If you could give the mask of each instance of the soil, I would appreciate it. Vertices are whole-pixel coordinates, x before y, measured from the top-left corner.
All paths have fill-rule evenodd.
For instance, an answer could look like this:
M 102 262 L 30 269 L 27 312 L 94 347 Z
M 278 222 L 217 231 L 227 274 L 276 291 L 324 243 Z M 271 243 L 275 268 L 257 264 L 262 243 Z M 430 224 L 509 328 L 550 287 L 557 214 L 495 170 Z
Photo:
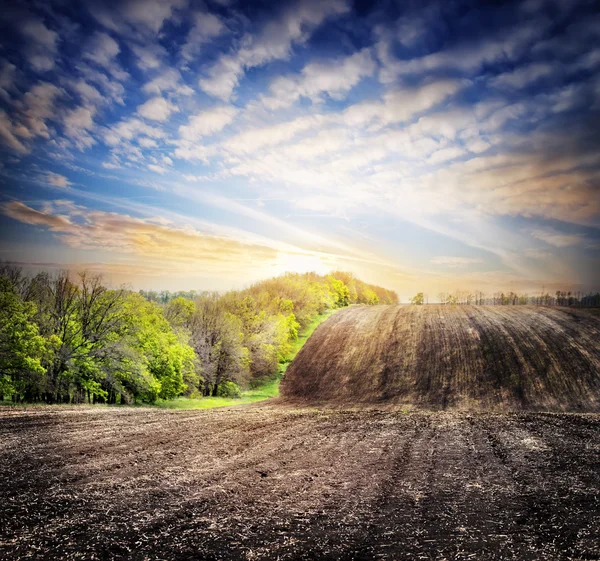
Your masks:
M 361 404 L 392 405 L 420 409 L 518 410 L 600 412 L 600 315 L 594 310 L 524 306 L 357 306 L 338 312 L 317 328 L 287 370 L 281 389 L 282 395 L 297 402 L 352 405 Z
M 600 559 L 600 414 L 420 412 L 297 409 L 281 404 L 205 411 L 171 411 L 129 408 L 0 408 L 0 559 L 130 559 L 137 560 L 370 559 L 583 560 Z

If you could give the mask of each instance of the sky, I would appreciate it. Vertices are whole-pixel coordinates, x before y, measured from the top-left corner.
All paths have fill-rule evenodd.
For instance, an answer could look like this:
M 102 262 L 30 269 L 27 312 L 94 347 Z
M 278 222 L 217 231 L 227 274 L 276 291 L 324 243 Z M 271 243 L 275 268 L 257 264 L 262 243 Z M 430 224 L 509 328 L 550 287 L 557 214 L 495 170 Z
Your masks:
M 437 0 L 382 2 L 335 0 L 256 2 L 171 0 L 7 1 L 0 16 L 0 259 L 20 264 L 27 270 L 100 271 L 111 285 L 126 283 L 134 289 L 227 290 L 286 272 L 346 270 L 397 291 L 404 301 L 419 290 L 432 295 L 452 290 L 512 291 L 598 290 L 600 282 L 600 8 L 594 0 L 529 0 L 520 2 Z

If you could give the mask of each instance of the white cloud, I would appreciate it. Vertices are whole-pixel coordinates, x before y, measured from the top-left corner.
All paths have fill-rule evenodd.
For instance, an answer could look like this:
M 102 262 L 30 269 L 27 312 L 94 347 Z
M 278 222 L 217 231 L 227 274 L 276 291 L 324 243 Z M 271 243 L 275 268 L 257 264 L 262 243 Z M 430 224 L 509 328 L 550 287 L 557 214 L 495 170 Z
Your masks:
M 99 104 L 103 101 L 103 97 L 97 89 L 93 86 L 89 84 L 83 79 L 78 79 L 80 80 L 70 82 L 71 87 L 79 94 L 83 101 L 92 104 Z
M 136 63 L 139 68 L 143 70 L 154 70 L 159 69 L 162 65 L 164 59 L 169 55 L 161 45 L 155 43 L 142 46 L 135 44 L 130 45 L 130 47 L 136 56 Z
M 90 7 L 91 12 L 101 24 L 110 29 L 126 35 L 129 31 L 128 26 L 134 27 L 137 31 L 158 33 L 165 22 L 173 17 L 178 10 L 186 5 L 186 0 L 122 0 L 116 3 L 105 1 L 94 2 Z
M 532 64 L 520 67 L 512 71 L 501 74 L 491 80 L 491 84 L 495 87 L 499 88 L 516 89 L 520 89 L 529 85 L 540 79 L 556 74 L 559 70 L 556 64 L 542 63 L 532 63 Z
M 150 170 L 154 172 L 162 175 L 168 172 L 168 169 L 162 166 L 154 164 L 147 165 Z
M 309 98 L 314 102 L 320 101 L 323 92 L 338 100 L 343 99 L 347 93 L 365 77 L 370 76 L 375 72 L 376 64 L 369 49 L 364 49 L 346 58 L 324 62 L 315 62 L 307 64 L 298 76 L 282 76 L 275 79 L 270 86 L 270 95 L 262 98 L 263 103 L 270 109 L 275 109 L 291 105 L 301 97 Z
M 157 121 L 166 121 L 170 117 L 171 113 L 178 111 L 178 108 L 170 102 L 161 97 L 156 97 L 147 101 L 143 104 L 139 106 L 137 110 L 138 114 L 147 119 Z
M 438 256 L 431 259 L 430 261 L 432 264 L 456 268 L 457 267 L 464 267 L 469 265 L 483 263 L 482 259 L 464 257 L 450 256 Z
M 462 148 L 458 146 L 451 146 L 436 151 L 428 158 L 428 162 L 435 165 L 455 159 L 465 155 L 468 152 Z
M 105 143 L 111 146 L 117 146 L 122 143 L 131 141 L 139 137 L 147 137 L 153 139 L 163 139 L 166 135 L 161 129 L 151 126 L 136 118 L 129 118 L 118 123 L 106 129 L 103 134 Z
M 107 101 L 112 101 L 120 105 L 124 105 L 125 89 L 123 85 L 116 80 L 110 78 L 102 72 L 92 68 L 83 62 L 76 68 L 82 74 L 87 81 L 97 85 L 101 90 Z
M 190 118 L 187 125 L 180 126 L 179 131 L 180 136 L 183 140 L 190 141 L 195 141 L 204 136 L 210 135 L 220 131 L 233 121 L 237 111 L 236 107 L 228 106 L 219 106 L 201 112 Z
M 189 62 L 199 55 L 202 46 L 223 33 L 226 28 L 222 21 L 216 15 L 206 12 L 199 12 L 194 15 L 194 24 L 189 33 L 186 41 L 181 50 L 181 54 L 183 59 Z
M 158 143 L 154 140 L 146 137 L 143 137 L 138 139 L 138 144 L 144 148 L 156 148 L 158 147 Z
M 243 132 L 231 137 L 224 141 L 223 145 L 226 150 L 236 154 L 241 154 L 252 153 L 263 148 L 286 142 L 298 134 L 312 129 L 316 129 L 326 120 L 320 116 L 311 116 L 309 117 L 301 117 L 294 120 L 264 127 L 251 128 Z
M 59 38 L 57 33 L 47 28 L 40 20 L 30 19 L 21 24 L 21 32 L 26 38 L 28 43 L 25 47 L 25 54 L 29 62 L 33 69 L 39 72 L 49 71 L 54 67 L 56 54 L 58 49 L 57 43 Z
M 63 121 L 66 135 L 73 140 L 80 149 L 87 148 L 94 144 L 95 140 L 87 133 L 94 128 L 93 118 L 96 111 L 95 107 L 78 107 L 67 112 Z
M 442 79 L 419 86 L 393 90 L 385 94 L 383 102 L 365 101 L 351 106 L 345 110 L 343 115 L 345 122 L 352 126 L 363 125 L 376 121 L 383 125 L 410 121 L 418 115 L 426 112 L 445 101 L 451 96 L 470 83 L 464 80 Z
M 256 35 L 248 34 L 241 38 L 239 49 L 230 54 L 222 55 L 216 63 L 207 71 L 207 77 L 199 80 L 200 87 L 208 94 L 228 101 L 245 70 L 263 65 L 274 60 L 287 59 L 294 44 L 302 44 L 307 40 L 313 30 L 329 17 L 346 12 L 349 8 L 345 0 L 304 0 L 286 7 L 283 13 L 266 24 L 260 33 Z
M 583 244 L 584 240 L 584 237 L 578 234 L 566 234 L 550 229 L 537 229 L 531 231 L 531 234 L 534 238 L 539 239 L 549 244 L 560 248 Z
M 144 85 L 142 89 L 145 93 L 159 95 L 164 92 L 173 91 L 181 95 L 190 95 L 194 93 L 193 89 L 182 83 L 182 77 L 179 71 L 174 68 L 169 68 L 162 72 Z
M 15 135 L 15 126 L 5 112 L 0 109 L 0 140 L 2 144 L 15 152 L 22 154 L 27 154 L 29 150 Z
M 39 82 L 30 89 L 19 101 L 16 105 L 20 112 L 20 124 L 14 128 L 14 133 L 23 138 L 30 138 L 38 136 L 48 139 L 51 137 L 51 132 L 46 123 L 50 119 L 56 118 L 56 100 L 65 94 L 64 90 L 53 85 L 47 82 Z
M 381 80 L 385 83 L 393 83 L 399 75 L 414 74 L 422 74 L 441 70 L 456 69 L 466 72 L 476 72 L 485 64 L 515 59 L 538 39 L 544 33 L 549 22 L 545 20 L 540 20 L 534 23 L 516 26 L 513 31 L 501 37 L 486 38 L 475 44 L 471 41 L 455 47 L 410 60 L 397 60 L 390 56 L 385 60 L 385 64 L 381 72 Z
M 110 69 L 114 58 L 119 54 L 120 50 L 119 44 L 109 35 L 103 32 L 95 32 L 87 44 L 84 52 L 83 57 L 94 62 L 99 65 L 107 69 Z
M 73 184 L 64 176 L 53 172 L 48 171 L 44 175 L 44 180 L 51 185 L 55 187 L 64 188 L 68 187 Z

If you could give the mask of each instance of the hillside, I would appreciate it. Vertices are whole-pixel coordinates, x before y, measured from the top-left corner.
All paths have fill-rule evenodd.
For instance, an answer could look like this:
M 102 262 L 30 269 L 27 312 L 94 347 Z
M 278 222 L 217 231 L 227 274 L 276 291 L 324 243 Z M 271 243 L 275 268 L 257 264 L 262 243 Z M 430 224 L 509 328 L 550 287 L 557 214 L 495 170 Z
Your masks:
M 341 311 L 319 327 L 290 366 L 281 387 L 281 393 L 286 399 L 349 404 L 386 404 L 429 408 L 518 409 L 576 411 L 600 411 L 600 317 L 595 311 L 525 306 L 381 306 L 376 308 L 354 307 Z

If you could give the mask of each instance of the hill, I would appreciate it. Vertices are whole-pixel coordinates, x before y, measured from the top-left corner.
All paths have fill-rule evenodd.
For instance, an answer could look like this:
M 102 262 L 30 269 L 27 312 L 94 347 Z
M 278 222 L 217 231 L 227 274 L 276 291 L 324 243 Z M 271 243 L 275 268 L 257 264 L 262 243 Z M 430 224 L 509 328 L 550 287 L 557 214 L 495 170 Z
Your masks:
M 289 367 L 281 387 L 281 393 L 286 399 L 351 404 L 385 404 L 432 408 L 515 409 L 581 411 L 600 411 L 600 316 L 593 310 L 523 306 L 434 306 L 403 306 L 353 307 L 337 313 L 318 328 Z

